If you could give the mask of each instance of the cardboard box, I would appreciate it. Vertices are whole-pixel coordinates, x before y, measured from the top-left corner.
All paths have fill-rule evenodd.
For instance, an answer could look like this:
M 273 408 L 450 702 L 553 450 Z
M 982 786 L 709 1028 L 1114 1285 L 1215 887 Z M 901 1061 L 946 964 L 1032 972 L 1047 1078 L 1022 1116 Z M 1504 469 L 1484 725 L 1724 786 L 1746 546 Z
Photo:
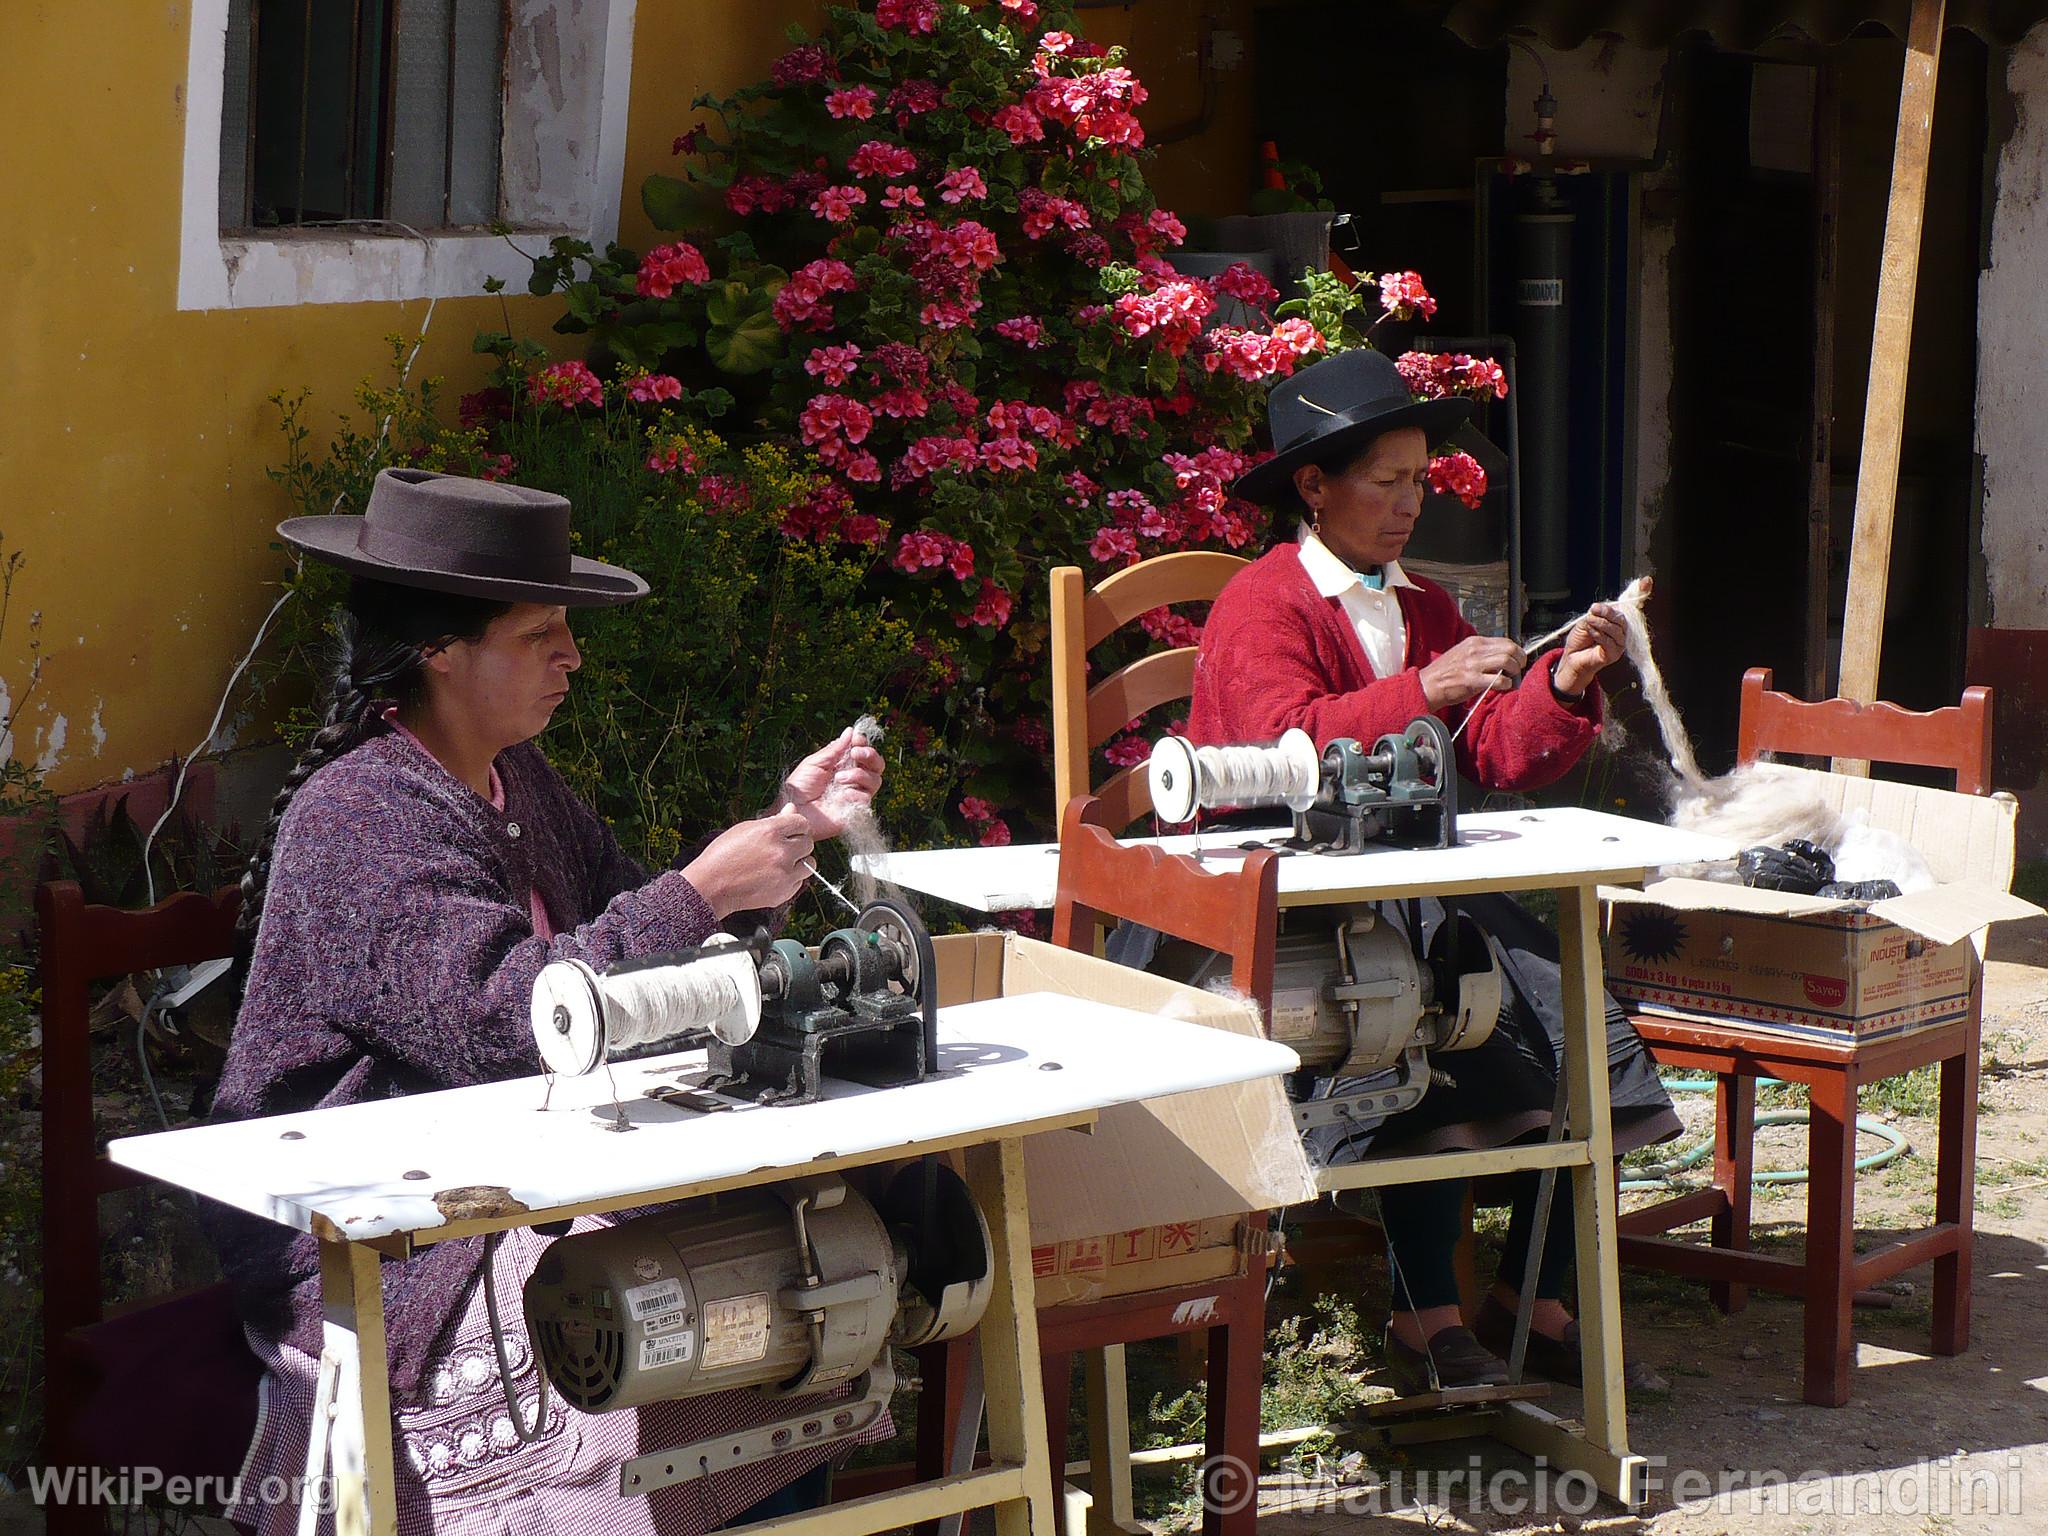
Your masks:
M 1040 1306 L 1084 1302 L 1234 1276 L 1245 1272 L 1244 1215 L 1315 1199 L 1316 1189 L 1279 1077 L 1105 1109 L 1091 1132 L 1057 1131 L 1029 1138 L 1025 1145 L 1031 1240 Z M 1010 934 L 986 933 L 934 939 L 940 1005 L 1034 992 L 1077 996 L 1260 1037 L 1253 1010 L 1221 996 L 1086 955 Z
M 1865 905 L 1692 878 L 1660 879 L 1640 891 L 1602 889 L 1611 904 L 1606 940 L 1607 986 L 1617 998 L 1654 1012 L 1707 1021 L 1740 1021 L 1745 1028 L 1840 1042 L 1882 1039 L 1967 1017 L 1976 1004 L 1983 932 L 1990 923 L 2037 914 L 2040 909 L 2011 895 L 2016 804 L 2009 796 L 1984 797 L 1783 766 L 1836 810 L 1861 811 L 1872 825 L 1897 832 L 1923 854 L 1939 883 L 1932 889 Z

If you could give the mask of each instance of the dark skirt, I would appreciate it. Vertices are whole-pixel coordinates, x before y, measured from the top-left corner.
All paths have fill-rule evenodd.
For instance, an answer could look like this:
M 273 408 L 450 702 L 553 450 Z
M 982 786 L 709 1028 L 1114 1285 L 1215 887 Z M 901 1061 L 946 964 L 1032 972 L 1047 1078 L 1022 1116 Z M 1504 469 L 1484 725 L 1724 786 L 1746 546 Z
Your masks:
M 1508 986 L 1500 1020 L 1487 1040 L 1472 1050 L 1432 1054 L 1433 1085 L 1417 1104 L 1376 1124 L 1321 1128 L 1307 1139 L 1311 1159 L 1321 1165 L 1353 1163 L 1363 1158 L 1499 1146 L 1543 1137 L 1550 1124 L 1563 1052 L 1564 1012 L 1558 944 L 1554 934 L 1513 897 L 1489 894 L 1456 898 L 1455 904 L 1501 943 Z M 1682 1127 L 1645 1046 L 1616 1001 L 1603 992 L 1608 1049 L 1609 1091 L 1616 1156 L 1679 1135 Z M 1443 917 L 1443 904 L 1429 898 L 1418 903 L 1426 943 Z

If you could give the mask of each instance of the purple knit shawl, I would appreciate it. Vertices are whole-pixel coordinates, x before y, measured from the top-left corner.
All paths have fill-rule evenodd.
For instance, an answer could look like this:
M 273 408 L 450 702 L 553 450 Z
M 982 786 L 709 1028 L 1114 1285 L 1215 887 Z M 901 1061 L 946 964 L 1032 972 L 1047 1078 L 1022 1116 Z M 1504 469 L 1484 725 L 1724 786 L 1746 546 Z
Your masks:
M 550 961 L 576 957 L 601 970 L 616 961 L 700 943 L 717 925 L 709 906 L 679 872 L 649 878 L 529 742 L 507 750 L 495 760 L 507 803 L 500 813 L 415 744 L 381 730 L 308 778 L 283 817 L 246 990 L 215 1101 L 216 1118 L 236 1119 L 359 1102 L 533 1074 L 540 1068 L 528 1021 L 532 981 Z M 212 1206 L 216 1243 L 251 1324 L 314 1355 L 321 1349 L 317 1242 L 262 1219 Z M 481 1238 L 438 1243 L 408 1262 L 381 1266 L 393 1387 L 411 1394 L 442 1330 L 458 1317 L 482 1255 Z M 537 890 L 558 933 L 548 941 L 535 937 L 528 898 Z

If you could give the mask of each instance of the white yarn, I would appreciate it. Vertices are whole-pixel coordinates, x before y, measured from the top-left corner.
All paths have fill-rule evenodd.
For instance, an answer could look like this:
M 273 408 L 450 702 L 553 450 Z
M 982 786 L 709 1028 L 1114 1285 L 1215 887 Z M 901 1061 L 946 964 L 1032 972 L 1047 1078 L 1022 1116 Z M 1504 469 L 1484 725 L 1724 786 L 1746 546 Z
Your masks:
M 1283 804 L 1299 811 L 1313 802 L 1319 787 L 1319 774 L 1313 762 L 1275 746 L 1206 746 L 1192 749 L 1196 775 L 1196 803 L 1203 808 L 1228 807 L 1251 808 Z
M 750 952 L 735 947 L 733 955 L 708 956 L 684 965 L 660 966 L 601 977 L 599 984 L 604 1003 L 608 1054 L 668 1040 L 692 1031 L 712 1030 L 731 1043 L 744 1043 L 758 1019 L 748 1017 L 747 997 L 759 991 L 755 963 Z M 735 1040 L 730 1032 L 737 1024 L 743 1030 Z

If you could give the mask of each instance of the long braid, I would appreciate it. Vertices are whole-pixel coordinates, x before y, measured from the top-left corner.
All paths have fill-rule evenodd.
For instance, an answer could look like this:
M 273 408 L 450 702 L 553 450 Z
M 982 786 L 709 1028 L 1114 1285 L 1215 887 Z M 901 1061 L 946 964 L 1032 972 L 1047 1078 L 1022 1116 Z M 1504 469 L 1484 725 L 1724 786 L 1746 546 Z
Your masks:
M 418 689 L 421 664 L 429 652 L 458 640 L 476 640 L 509 604 L 406 587 L 359 578 L 353 582 L 347 604 L 335 613 L 338 649 L 322 723 L 283 780 L 241 882 L 242 903 L 238 921 L 241 966 L 246 972 L 262 917 L 278 830 L 297 791 L 321 768 L 360 744 L 389 705 L 406 702 Z
M 284 816 L 298 790 L 315 772 L 359 743 L 373 718 L 388 704 L 393 682 L 419 664 L 420 647 L 390 642 L 364 644 L 363 627 L 356 615 L 343 608 L 335 615 L 340 648 L 329 685 L 328 703 L 321 725 L 297 758 L 272 802 L 268 819 L 241 881 L 242 902 L 237 929 L 245 955 L 252 950 L 260 922 L 277 834 Z

